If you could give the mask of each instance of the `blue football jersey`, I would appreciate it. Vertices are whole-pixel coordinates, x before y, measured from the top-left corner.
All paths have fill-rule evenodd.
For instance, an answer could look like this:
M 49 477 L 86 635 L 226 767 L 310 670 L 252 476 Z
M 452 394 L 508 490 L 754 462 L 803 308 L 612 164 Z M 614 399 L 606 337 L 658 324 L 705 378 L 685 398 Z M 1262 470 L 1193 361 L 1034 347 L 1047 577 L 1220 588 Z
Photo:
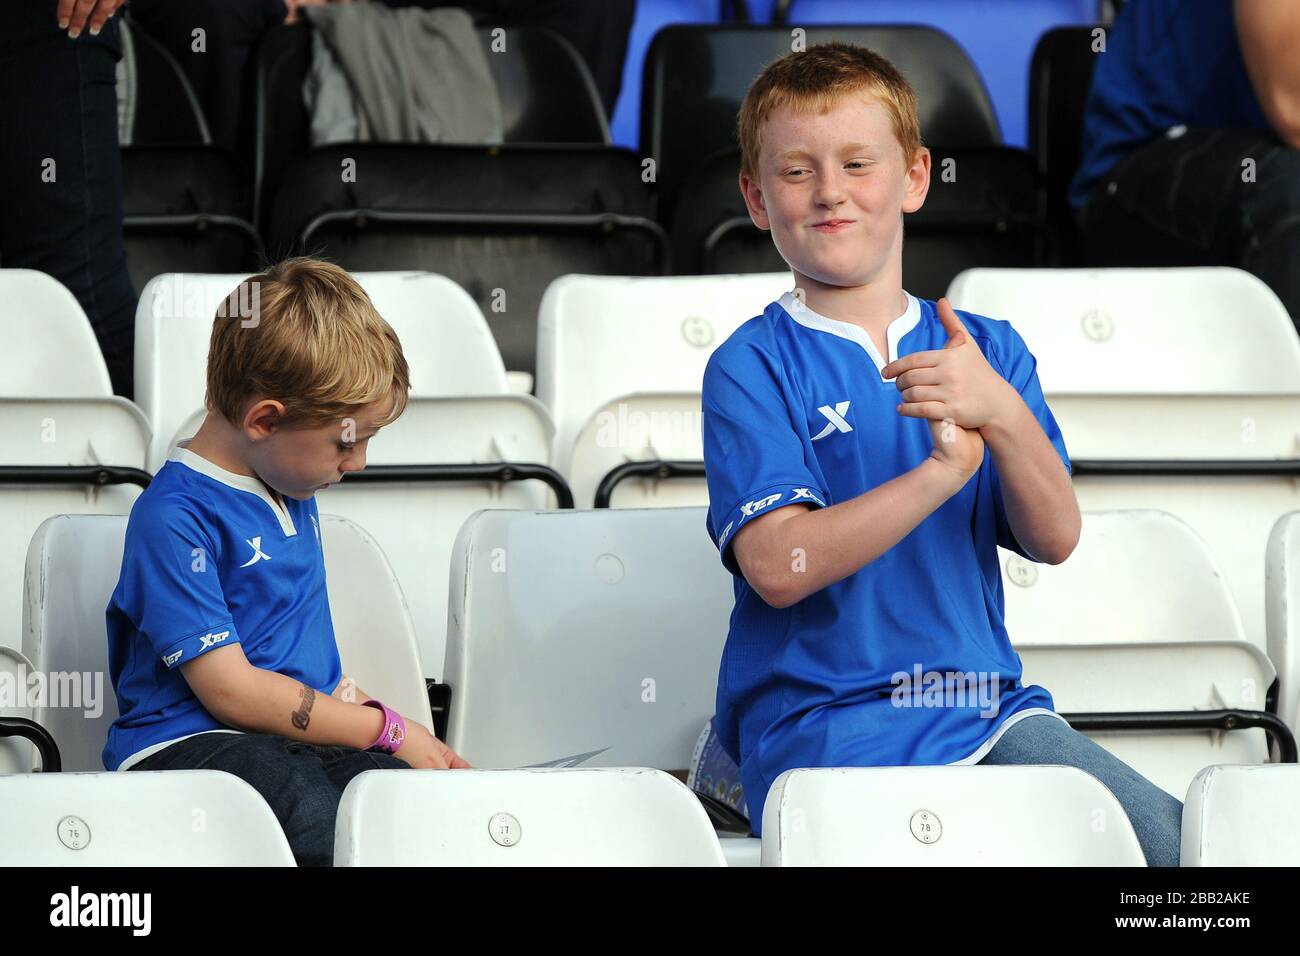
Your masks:
M 207 711 L 178 668 L 213 649 L 239 643 L 251 665 L 289 676 L 327 695 L 335 690 L 343 675 L 329 608 L 316 499 L 276 501 L 258 479 L 229 472 L 180 446 L 134 504 L 128 522 L 120 577 L 106 611 L 110 677 L 117 693 L 119 715 L 110 728 L 102 759 L 107 769 L 124 769 L 162 745 L 195 734 L 227 728 Z
M 890 356 L 881 356 L 864 328 L 815 313 L 790 292 L 737 330 L 709 359 L 703 383 L 703 442 L 709 497 L 708 530 L 734 580 L 735 603 L 720 670 L 716 709 L 718 738 L 739 765 L 754 832 L 759 834 L 765 795 L 778 774 L 792 768 L 973 763 L 982 758 L 1011 720 L 1054 711 L 1046 689 L 1021 683 L 1022 666 L 1006 631 L 998 544 L 1032 559 L 1013 537 L 991 453 L 966 485 L 892 548 L 856 572 L 785 609 L 771 608 L 744 580 L 730 545 L 750 520 L 792 503 L 822 508 L 850 500 L 920 465 L 933 451 L 928 422 L 898 414 L 901 394 L 880 371 L 900 355 L 943 348 L 948 338 L 933 302 L 908 296 L 908 309 L 887 328 Z M 1041 393 L 1034 358 L 1008 322 L 957 312 L 994 369 L 1016 388 L 1069 469 L 1063 437 Z

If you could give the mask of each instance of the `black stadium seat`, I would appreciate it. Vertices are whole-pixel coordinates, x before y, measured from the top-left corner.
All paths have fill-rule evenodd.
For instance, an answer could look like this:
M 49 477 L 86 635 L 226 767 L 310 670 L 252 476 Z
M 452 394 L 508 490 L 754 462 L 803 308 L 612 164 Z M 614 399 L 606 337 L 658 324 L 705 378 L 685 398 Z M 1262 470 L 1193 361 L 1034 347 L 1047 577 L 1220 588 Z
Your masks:
M 1030 148 L 1045 182 L 1047 213 L 1062 239 L 1066 265 L 1076 261 L 1075 228 L 1067 200 L 1069 184 L 1081 161 L 1084 111 L 1095 62 L 1093 27 L 1062 27 L 1046 32 L 1035 49 L 1031 67 L 1028 134 Z
M 252 192 L 231 153 L 212 144 L 202 111 L 186 76 L 168 52 L 139 27 L 125 27 L 123 83 L 126 87 L 127 117 L 122 125 L 123 225 L 129 272 L 138 291 L 154 276 L 168 272 L 206 272 L 229 273 L 256 269 L 262 245 L 251 223 Z
M 682 25 L 665 28 L 656 35 L 645 61 L 640 143 L 642 150 L 655 159 L 661 218 L 669 216 L 677 206 L 676 198 L 696 164 L 737 145 L 736 116 L 747 89 L 764 66 L 792 50 L 792 31 L 785 27 L 729 27 Z M 893 61 L 918 91 L 922 135 L 927 144 L 956 148 L 996 146 L 1002 142 L 991 102 L 971 60 L 953 39 L 931 28 L 907 26 L 874 27 L 829 26 L 806 29 L 806 46 L 838 39 L 867 47 Z
M 252 193 L 229 152 L 216 146 L 176 146 L 135 146 L 122 148 L 125 239 L 128 253 L 128 268 L 137 291 L 156 275 L 171 272 L 227 273 L 256 271 L 260 265 L 261 241 L 249 222 Z
M 421 269 L 445 274 L 465 287 L 486 315 L 508 370 L 534 371 L 538 306 L 548 283 L 566 273 L 650 275 L 667 271 L 668 238 L 651 216 L 649 191 L 641 178 L 640 159 L 629 151 L 595 144 L 469 146 L 406 144 L 343 144 L 319 147 L 299 157 L 276 195 L 267 232 L 268 248 L 274 257 L 297 253 L 326 255 L 351 271 Z M 357 181 L 344 183 L 339 171 L 344 160 L 356 161 Z
M 504 28 L 505 53 L 492 53 L 492 27 L 478 28 L 499 93 L 505 142 L 610 143 L 608 124 L 590 73 L 572 46 L 559 35 L 541 28 Z M 311 63 L 310 26 L 300 24 L 275 28 L 264 37 L 259 48 L 257 67 L 257 123 L 255 203 L 259 223 L 265 225 L 275 193 L 295 158 L 308 151 L 310 122 L 301 90 Z
M 121 132 L 121 145 L 146 144 L 210 143 L 209 130 L 196 95 L 188 79 L 168 50 L 127 17 L 122 24 L 124 81 L 129 92 L 126 98 L 129 112 Z

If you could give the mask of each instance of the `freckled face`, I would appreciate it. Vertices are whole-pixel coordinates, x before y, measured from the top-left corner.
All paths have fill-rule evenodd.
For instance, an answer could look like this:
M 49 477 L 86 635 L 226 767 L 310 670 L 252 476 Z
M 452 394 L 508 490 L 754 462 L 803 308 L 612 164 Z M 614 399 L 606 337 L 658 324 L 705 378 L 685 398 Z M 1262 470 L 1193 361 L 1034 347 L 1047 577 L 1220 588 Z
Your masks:
M 741 184 L 753 219 L 760 228 L 770 229 L 777 248 L 797 274 L 833 286 L 858 286 L 871 282 L 901 253 L 902 213 L 916 211 L 924 200 L 929 180 L 929 154 L 923 149 L 911 167 L 906 166 L 886 108 L 874 96 L 847 95 L 826 114 L 795 111 L 786 105 L 773 110 L 763 128 L 758 182 L 742 177 Z

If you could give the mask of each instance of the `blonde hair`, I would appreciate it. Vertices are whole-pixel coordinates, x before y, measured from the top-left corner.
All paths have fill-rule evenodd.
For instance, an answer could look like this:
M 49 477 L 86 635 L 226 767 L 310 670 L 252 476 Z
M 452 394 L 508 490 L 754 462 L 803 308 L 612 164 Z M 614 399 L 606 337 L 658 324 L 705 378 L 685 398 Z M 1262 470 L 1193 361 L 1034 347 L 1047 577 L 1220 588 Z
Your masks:
M 392 397 L 393 409 L 380 424 L 389 424 L 402 414 L 408 401 L 409 371 L 397 335 L 378 313 L 364 290 L 346 271 L 334 264 L 311 258 L 290 258 L 242 282 L 219 307 L 211 334 L 207 371 L 206 408 L 239 426 L 251 399 L 261 397 L 279 400 L 286 409 L 281 423 L 289 427 L 312 427 L 338 421 L 373 403 Z
M 895 66 L 883 57 L 863 47 L 842 42 L 813 45 L 805 51 L 790 53 L 768 65 L 749 88 L 738 115 L 738 136 L 741 147 L 741 170 L 749 179 L 757 179 L 762 141 L 762 127 L 774 109 L 787 105 L 798 111 L 828 112 L 844 95 L 867 93 L 880 101 L 890 117 L 894 134 L 902 149 L 905 164 L 910 165 L 922 146 L 915 91 Z

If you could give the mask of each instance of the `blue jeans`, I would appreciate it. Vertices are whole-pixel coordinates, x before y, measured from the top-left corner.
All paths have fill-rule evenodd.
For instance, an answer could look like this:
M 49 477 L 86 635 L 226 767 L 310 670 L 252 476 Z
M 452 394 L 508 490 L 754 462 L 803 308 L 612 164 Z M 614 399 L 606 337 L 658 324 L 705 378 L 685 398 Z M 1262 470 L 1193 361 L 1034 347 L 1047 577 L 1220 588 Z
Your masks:
M 132 766 L 127 772 L 184 769 L 218 770 L 231 773 L 248 783 L 264 798 L 278 820 L 299 866 L 332 866 L 336 815 L 344 788 L 357 774 L 374 769 L 410 769 L 410 765 L 396 756 L 344 746 L 315 745 L 268 733 L 238 734 L 215 732 L 196 735 L 166 747 Z
M 981 761 L 980 765 L 1067 765 L 1086 771 L 1107 787 L 1120 803 L 1132 825 L 1149 866 L 1177 867 L 1180 863 L 1182 803 L 1086 736 L 1062 721 L 1046 715 L 1035 715 L 1021 720 L 1009 728 Z

